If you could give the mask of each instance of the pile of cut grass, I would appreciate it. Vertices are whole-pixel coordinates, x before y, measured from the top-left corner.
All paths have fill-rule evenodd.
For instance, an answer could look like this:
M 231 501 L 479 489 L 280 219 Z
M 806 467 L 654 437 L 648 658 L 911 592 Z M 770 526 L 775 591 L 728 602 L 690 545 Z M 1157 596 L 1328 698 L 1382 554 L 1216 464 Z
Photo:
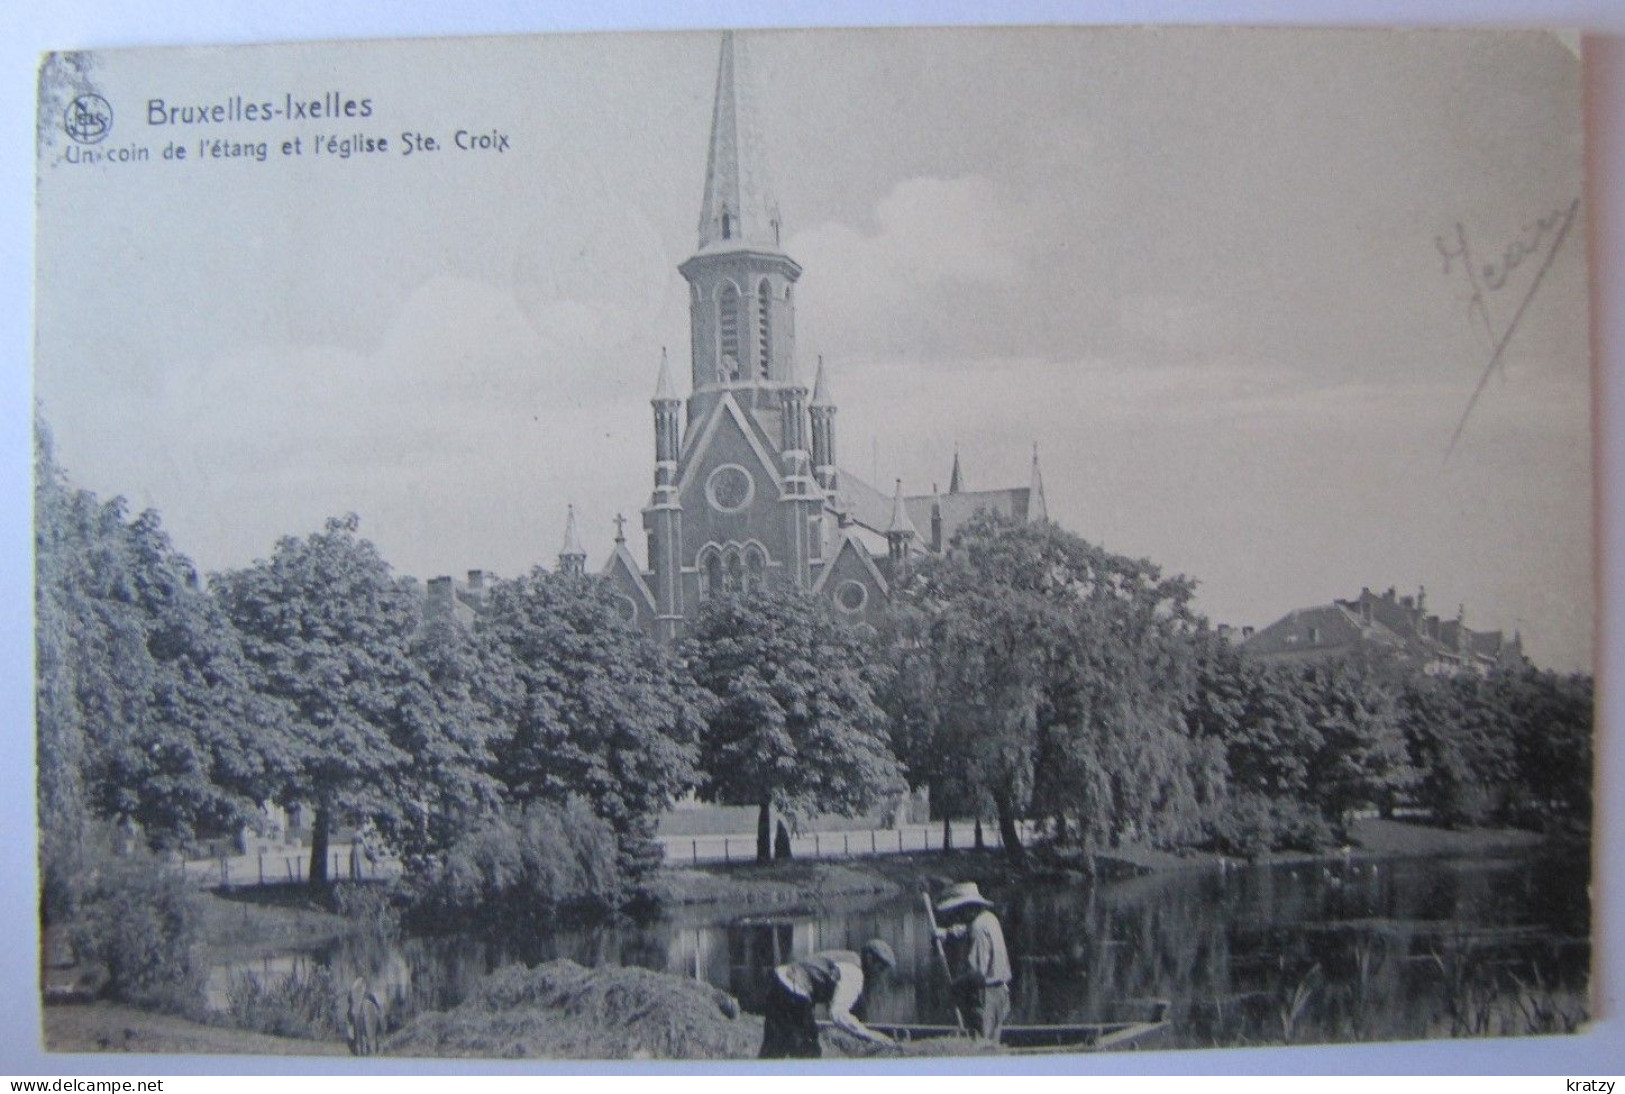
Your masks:
M 472 996 L 452 1010 L 422 1015 L 387 1040 L 386 1054 L 422 1056 L 575 1059 L 713 1059 L 754 1057 L 761 1042 L 761 1019 L 741 1014 L 734 998 L 699 981 L 628 967 L 585 968 L 565 959 L 528 969 L 511 965 L 486 977 Z

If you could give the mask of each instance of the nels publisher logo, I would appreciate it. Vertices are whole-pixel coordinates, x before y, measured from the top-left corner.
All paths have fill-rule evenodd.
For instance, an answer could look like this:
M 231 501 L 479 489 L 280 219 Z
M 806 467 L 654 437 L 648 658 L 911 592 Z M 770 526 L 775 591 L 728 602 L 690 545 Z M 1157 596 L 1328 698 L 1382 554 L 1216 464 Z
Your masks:
M 99 95 L 91 93 L 78 96 L 69 104 L 64 115 L 63 124 L 66 134 L 79 144 L 92 145 L 101 142 L 111 130 L 113 122 L 113 112 L 109 103 Z

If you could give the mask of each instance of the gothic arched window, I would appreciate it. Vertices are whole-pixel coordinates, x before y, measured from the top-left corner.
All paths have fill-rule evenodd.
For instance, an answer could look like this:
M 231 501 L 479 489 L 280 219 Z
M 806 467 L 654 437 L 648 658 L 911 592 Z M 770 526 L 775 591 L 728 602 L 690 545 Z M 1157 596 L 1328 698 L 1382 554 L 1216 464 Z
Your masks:
M 744 591 L 749 592 L 759 591 L 764 587 L 765 571 L 765 555 L 759 547 L 752 545 L 746 549 L 745 556 Z
M 740 346 L 739 341 L 739 322 L 742 300 L 739 292 L 732 282 L 726 282 L 719 296 L 719 344 L 725 378 L 731 380 L 739 379 Z
M 732 219 L 730 213 L 725 208 L 721 217 L 722 238 L 726 240 L 731 238 Z
M 723 582 L 725 591 L 731 594 L 742 591 L 744 580 L 742 563 L 738 551 L 730 550 L 724 564 L 725 568 Z
M 713 550 L 700 563 L 700 594 L 702 600 L 722 594 L 723 589 L 723 573 L 721 557 Z
M 764 278 L 760 283 L 758 292 L 759 322 L 758 364 L 760 379 L 769 379 L 771 362 L 771 323 L 772 291 L 769 281 Z

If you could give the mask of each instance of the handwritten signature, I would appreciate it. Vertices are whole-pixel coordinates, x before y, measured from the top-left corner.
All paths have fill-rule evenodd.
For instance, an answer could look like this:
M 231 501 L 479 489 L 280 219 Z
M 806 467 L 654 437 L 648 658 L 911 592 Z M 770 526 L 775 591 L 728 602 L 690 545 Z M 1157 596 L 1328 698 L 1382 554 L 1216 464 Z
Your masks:
M 1581 199 L 1575 198 L 1565 207 L 1552 209 L 1530 224 L 1502 248 L 1498 256 L 1482 263 L 1476 260 L 1464 225 L 1456 222 L 1451 233 L 1435 236 L 1435 246 L 1443 261 L 1443 273 L 1449 277 L 1459 269 L 1470 287 L 1468 309 L 1480 318 L 1492 346 L 1492 354 L 1466 406 L 1445 453 L 1447 461 L 1460 438 L 1478 400 L 1490 378 L 1502 367 L 1505 351 L 1524 314 L 1577 218 Z M 1504 328 L 1499 330 L 1490 312 L 1489 297 L 1506 287 L 1510 275 L 1529 259 L 1540 256 L 1540 266 Z

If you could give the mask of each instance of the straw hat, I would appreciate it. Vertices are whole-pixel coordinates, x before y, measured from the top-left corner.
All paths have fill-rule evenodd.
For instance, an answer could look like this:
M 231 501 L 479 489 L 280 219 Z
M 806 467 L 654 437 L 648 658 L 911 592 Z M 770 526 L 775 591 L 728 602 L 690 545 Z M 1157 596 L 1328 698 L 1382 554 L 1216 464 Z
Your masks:
M 894 968 L 897 963 L 895 954 L 891 946 L 882 939 L 872 939 L 865 944 L 862 949 L 862 954 L 889 969 Z
M 972 905 L 984 908 L 992 908 L 993 904 L 982 896 L 975 882 L 963 882 L 948 886 L 936 903 L 936 914 L 946 914 L 966 906 Z

